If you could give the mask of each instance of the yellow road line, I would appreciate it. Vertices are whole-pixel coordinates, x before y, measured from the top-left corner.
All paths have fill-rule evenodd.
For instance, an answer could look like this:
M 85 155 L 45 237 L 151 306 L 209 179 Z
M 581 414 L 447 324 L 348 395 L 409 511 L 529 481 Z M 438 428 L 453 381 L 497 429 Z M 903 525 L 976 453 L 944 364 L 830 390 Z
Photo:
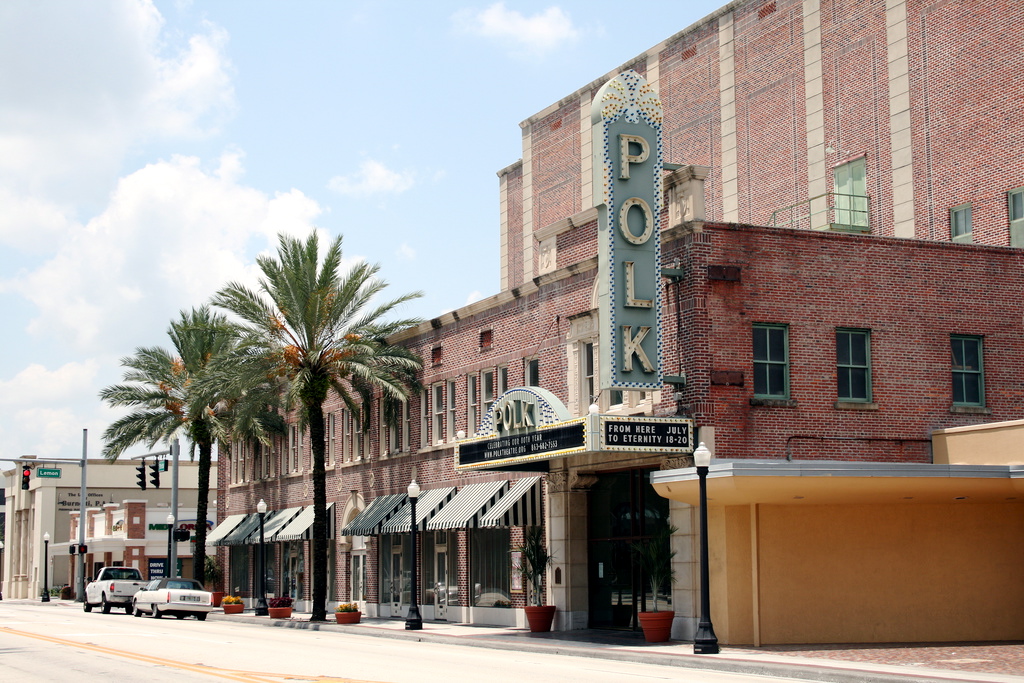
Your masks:
M 256 682 L 265 683 L 269 681 L 297 679 L 322 683 L 382 683 L 378 682 L 345 678 L 314 676 L 300 676 L 289 674 L 262 673 L 220 669 L 206 665 L 194 665 L 149 655 L 127 652 L 107 647 L 18 630 L 7 627 L 0 627 L 0 631 L 96 652 L 197 673 L 201 673 L 222 678 L 250 683 Z

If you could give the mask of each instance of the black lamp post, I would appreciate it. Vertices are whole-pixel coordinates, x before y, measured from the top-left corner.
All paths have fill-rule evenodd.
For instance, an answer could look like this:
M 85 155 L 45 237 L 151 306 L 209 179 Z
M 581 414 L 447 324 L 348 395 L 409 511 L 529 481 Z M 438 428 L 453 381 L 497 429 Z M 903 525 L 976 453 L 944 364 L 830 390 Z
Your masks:
M 693 455 L 699 481 L 700 509 L 700 540 L 701 606 L 700 619 L 694 639 L 694 654 L 718 654 L 720 650 L 710 617 L 708 540 L 707 505 L 707 495 L 706 482 L 711 459 L 711 452 L 702 441 Z
M 411 529 L 412 551 L 411 578 L 411 601 L 405 625 L 405 630 L 421 630 L 423 626 L 417 599 L 418 586 L 417 575 L 417 532 L 416 503 L 421 489 L 414 479 L 408 487 L 407 492 L 410 500 L 411 512 Z
M 262 498 L 257 505 L 257 510 L 259 517 L 259 559 L 258 563 L 259 579 L 258 585 L 259 597 L 255 609 L 255 616 L 269 616 L 269 611 L 266 596 L 266 588 L 264 523 L 267 510 L 267 505 Z
M 50 535 L 47 531 L 43 536 L 44 544 L 44 584 L 41 598 L 41 602 L 50 602 L 48 583 L 48 571 L 49 557 L 48 548 L 50 539 Z

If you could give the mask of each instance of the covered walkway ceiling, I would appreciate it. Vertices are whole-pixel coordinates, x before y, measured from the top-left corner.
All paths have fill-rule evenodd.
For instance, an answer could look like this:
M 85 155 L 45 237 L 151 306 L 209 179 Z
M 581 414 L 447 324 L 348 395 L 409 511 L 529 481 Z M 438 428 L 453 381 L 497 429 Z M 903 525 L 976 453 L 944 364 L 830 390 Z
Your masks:
M 1024 465 L 950 465 L 854 462 L 782 461 L 737 460 L 713 462 L 708 475 L 708 500 L 712 505 L 791 504 L 832 505 L 839 504 L 862 504 L 982 502 L 988 503 L 1024 501 Z M 695 467 L 655 472 L 651 476 L 653 486 L 661 496 L 693 505 L 699 504 L 698 482 Z

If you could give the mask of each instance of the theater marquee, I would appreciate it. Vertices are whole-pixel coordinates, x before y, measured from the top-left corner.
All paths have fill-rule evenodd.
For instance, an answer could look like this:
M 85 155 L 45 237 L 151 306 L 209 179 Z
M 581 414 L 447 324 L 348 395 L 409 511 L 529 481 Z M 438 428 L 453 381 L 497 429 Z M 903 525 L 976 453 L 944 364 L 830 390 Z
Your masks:
M 686 418 L 666 418 L 635 416 L 612 416 L 592 414 L 582 418 L 572 418 L 560 400 L 548 391 L 538 387 L 522 387 L 510 390 L 497 399 L 482 422 L 480 431 L 475 435 L 457 442 L 455 449 L 455 467 L 456 471 L 487 470 L 520 470 L 547 471 L 550 460 L 580 453 L 606 451 L 633 453 L 692 453 L 694 421 Z

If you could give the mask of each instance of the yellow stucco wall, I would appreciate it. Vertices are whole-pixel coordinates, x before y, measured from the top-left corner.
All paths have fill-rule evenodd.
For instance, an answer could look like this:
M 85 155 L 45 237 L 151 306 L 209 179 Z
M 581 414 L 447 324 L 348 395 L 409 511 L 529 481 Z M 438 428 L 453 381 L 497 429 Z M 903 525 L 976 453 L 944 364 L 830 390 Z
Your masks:
M 1024 504 L 997 504 L 804 506 L 800 505 L 734 506 L 710 510 L 712 615 L 718 637 L 727 644 L 759 643 L 908 642 L 1024 639 Z
M 997 465 L 1024 464 L 1024 421 L 1009 421 L 938 430 L 933 433 L 933 461 L 937 464 L 978 464 Z

